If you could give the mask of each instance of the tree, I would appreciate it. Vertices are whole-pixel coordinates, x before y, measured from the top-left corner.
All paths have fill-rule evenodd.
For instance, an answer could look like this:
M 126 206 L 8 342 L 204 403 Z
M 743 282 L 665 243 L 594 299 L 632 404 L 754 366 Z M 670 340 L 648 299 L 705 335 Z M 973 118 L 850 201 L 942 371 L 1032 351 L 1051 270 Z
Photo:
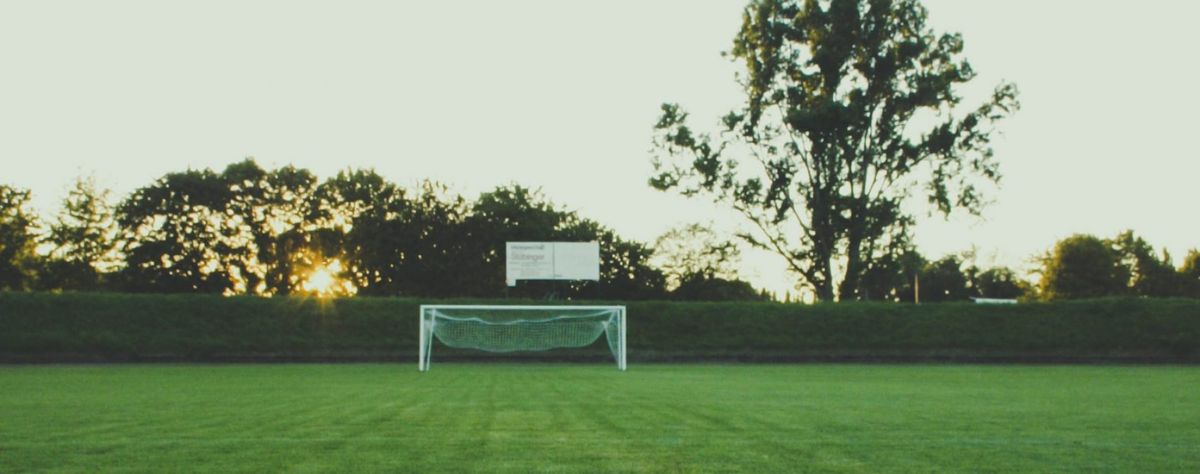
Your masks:
M 228 208 L 230 234 L 236 242 L 225 259 L 229 272 L 234 279 L 237 292 L 268 295 L 287 295 L 296 291 L 313 265 L 312 239 L 316 229 L 317 203 L 315 196 L 318 178 L 309 170 L 288 166 L 269 171 L 262 168 L 251 157 L 241 162 L 230 164 L 220 175 L 231 192 Z
M 947 215 L 956 208 L 979 214 L 986 199 L 978 183 L 997 183 L 1000 176 L 991 148 L 992 125 L 1018 108 L 1016 86 L 1001 83 L 985 103 L 963 113 L 957 88 L 977 75 L 962 56 L 963 40 L 958 34 L 937 34 L 926 24 L 927 10 L 916 0 L 835 0 L 828 2 L 789 0 L 754 0 L 745 10 L 743 22 L 729 55 L 746 65 L 741 80 L 746 104 L 722 118 L 722 132 L 718 137 L 693 132 L 680 106 L 666 103 L 656 127 L 653 187 L 693 196 L 703 194 L 732 207 L 752 224 L 753 232 L 744 236 L 751 244 L 777 252 L 821 300 L 858 297 L 862 278 L 881 257 L 905 246 L 912 217 L 901 208 L 917 185 L 937 211 Z
M 1059 241 L 1050 253 L 1043 257 L 1039 290 L 1042 298 L 1050 300 L 1088 298 L 1122 295 L 1127 292 L 1127 285 L 1130 279 L 1129 270 L 1122 264 L 1120 255 L 1110 243 L 1090 235 L 1077 234 Z
M 424 181 L 418 184 L 417 193 L 407 203 L 406 211 L 391 221 L 392 233 L 398 237 L 397 243 L 400 247 L 401 265 L 397 279 L 401 294 L 435 297 L 461 296 L 474 277 L 470 272 L 476 255 L 469 253 L 471 235 L 464 232 L 464 223 L 470 208 L 465 199 L 459 195 L 451 193 L 446 185 L 430 181 Z
M 473 296 L 499 296 L 505 294 L 505 244 L 514 241 L 598 241 L 601 251 L 600 282 L 523 281 L 516 287 L 507 289 L 508 296 L 527 297 L 650 299 L 664 297 L 665 276 L 651 265 L 653 250 L 643 244 L 623 239 L 610 230 L 593 221 L 582 218 L 575 212 L 559 208 L 537 191 L 517 185 L 510 185 L 482 194 L 472 207 L 470 216 L 465 220 L 463 232 L 470 236 L 472 250 L 463 265 L 479 265 L 469 273 L 480 277 L 471 287 Z
M 914 284 L 920 273 L 928 262 L 915 248 L 908 246 L 886 254 L 877 260 L 862 274 L 857 298 L 864 300 L 914 302 Z
M 227 227 L 227 214 L 231 191 L 225 180 L 212 171 L 206 169 L 167 174 L 150 185 L 136 190 L 118 206 L 116 214 L 122 240 L 122 249 L 125 259 L 122 277 L 127 290 L 141 292 L 169 292 L 222 293 L 233 292 L 236 286 L 225 263 L 236 244 L 230 240 L 232 230 Z
M 229 165 L 219 174 L 207 169 L 168 174 L 154 183 L 136 191 L 119 206 L 117 212 L 125 254 L 125 267 L 122 273 L 127 288 L 133 291 L 194 292 L 235 294 L 282 295 L 294 292 L 315 265 L 317 222 L 320 218 L 316 196 L 316 177 L 309 171 L 289 166 L 273 170 L 262 169 L 251 157 Z
M 467 294 L 472 296 L 491 297 L 505 295 L 505 260 L 506 242 L 517 241 L 543 241 L 554 240 L 564 226 L 576 218 L 572 213 L 558 208 L 539 191 L 513 184 L 499 187 L 482 194 L 473 202 L 463 230 L 469 237 L 468 261 L 464 262 L 469 272 L 477 276 L 471 283 Z M 510 296 L 540 297 L 562 286 L 547 282 L 521 282 L 519 286 L 509 289 Z
M 956 301 L 966 301 L 972 294 L 968 284 L 968 278 L 962 268 L 962 263 L 957 256 L 950 255 L 933 262 L 927 263 L 920 273 L 919 284 L 920 302 L 925 303 Z
M 666 278 L 666 287 L 670 289 L 670 298 L 680 300 L 720 301 L 737 300 L 762 300 L 767 299 L 749 283 L 738 278 L 735 267 L 739 260 L 741 253 L 735 242 L 721 238 L 707 226 L 694 223 L 668 230 L 654 242 L 654 265 L 661 269 Z
M 29 206 L 31 195 L 30 191 L 16 188 L 0 184 L 0 290 L 25 290 L 31 287 L 36 275 L 37 257 L 35 252 L 37 244 L 36 230 L 37 226 L 37 218 Z
M 601 256 L 600 269 L 600 282 L 583 282 L 577 285 L 576 296 L 584 298 L 593 298 L 640 300 L 663 299 L 666 295 L 666 276 L 652 264 L 654 249 L 642 243 L 622 238 L 613 231 L 591 220 L 581 218 L 579 222 L 564 229 L 563 240 L 570 241 L 585 241 L 594 240 L 599 243 Z
M 267 189 L 264 219 L 266 226 L 259 228 L 259 259 L 266 267 L 264 278 L 267 288 L 267 293 L 285 295 L 295 292 L 314 263 L 311 256 L 315 254 L 314 236 L 316 232 L 317 207 L 316 192 L 319 180 L 310 170 L 286 166 L 270 172 L 266 178 Z
M 738 279 L 735 267 L 741 256 L 740 250 L 734 242 L 721 239 L 707 226 L 694 223 L 670 229 L 656 239 L 654 245 L 656 266 L 663 270 L 668 282 L 668 287 L 673 289 L 679 287 L 685 280 L 717 278 L 731 280 Z
M 392 295 L 401 293 L 397 276 L 404 256 L 398 241 L 406 237 L 394 233 L 394 221 L 406 212 L 409 205 L 405 190 L 388 181 L 372 170 L 346 170 L 320 184 L 315 192 L 319 207 L 317 220 L 319 229 L 315 248 L 319 249 L 312 260 L 321 266 L 336 260 L 343 270 L 337 277 L 350 282 L 361 295 Z
M 339 261 L 344 270 L 340 276 L 353 284 L 361 294 L 442 297 L 470 295 L 473 280 L 480 277 L 474 266 L 476 248 L 469 246 L 470 235 L 464 226 L 470 207 L 461 196 L 451 193 L 447 186 L 431 181 L 420 182 L 413 193 L 388 181 L 373 171 L 343 171 L 318 187 L 320 241 L 318 261 Z
M 100 286 L 102 275 L 113 271 L 120 262 L 117 253 L 116 228 L 113 205 L 109 202 L 110 190 L 98 188 L 94 177 L 78 177 L 62 204 L 62 209 L 55 223 L 51 225 L 44 242 L 51 246 L 45 269 L 39 283 L 40 287 L 50 289 L 93 290 Z
M 1193 298 L 1200 298 L 1200 250 L 1195 249 L 1191 249 L 1186 256 L 1178 272 L 1182 281 L 1184 295 Z
M 971 284 L 978 296 L 986 298 L 992 298 L 1013 299 L 1025 296 L 1028 290 L 1027 284 L 1018 277 L 1014 271 L 1006 267 L 996 267 L 984 270 L 975 274 Z
M 1132 294 L 1140 296 L 1155 297 L 1168 297 L 1181 295 L 1184 283 L 1172 265 L 1169 254 L 1164 250 L 1161 258 L 1155 255 L 1154 249 L 1143 239 L 1135 235 L 1131 229 L 1117 235 L 1111 242 L 1130 276 L 1127 286 Z

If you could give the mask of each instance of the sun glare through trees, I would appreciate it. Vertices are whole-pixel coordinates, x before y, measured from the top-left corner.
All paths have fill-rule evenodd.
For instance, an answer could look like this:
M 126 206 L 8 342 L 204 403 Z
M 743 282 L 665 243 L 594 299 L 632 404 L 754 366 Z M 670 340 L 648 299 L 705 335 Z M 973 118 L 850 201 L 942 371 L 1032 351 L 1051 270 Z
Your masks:
M 311 271 L 302 285 L 303 291 L 322 297 L 353 295 L 357 290 L 351 283 L 338 277 L 342 269 L 341 263 L 335 259 L 322 265 L 316 267 Z

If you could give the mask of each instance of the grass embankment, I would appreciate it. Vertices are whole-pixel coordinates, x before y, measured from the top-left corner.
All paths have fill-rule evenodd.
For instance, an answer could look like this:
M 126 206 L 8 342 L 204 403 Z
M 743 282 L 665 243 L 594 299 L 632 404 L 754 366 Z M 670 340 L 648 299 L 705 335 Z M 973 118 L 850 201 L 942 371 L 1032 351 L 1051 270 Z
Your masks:
M 1200 361 L 1200 300 L 1107 299 L 1087 301 L 1009 305 L 937 304 L 916 305 L 877 303 L 824 304 L 629 302 L 629 357 L 632 362 L 716 360 L 769 361 L 820 360 L 1095 361 Z M 412 360 L 416 359 L 418 306 L 427 300 L 388 298 L 355 298 L 334 300 L 174 295 L 68 294 L 0 293 L 0 361 L 103 361 L 158 360 L 215 361 L 246 360 Z M 530 354 L 517 357 L 582 358 L 603 359 L 608 353 L 600 343 L 589 350 Z M 485 355 L 435 346 L 435 361 Z M 520 304 L 528 301 L 438 301 L 442 303 Z
M 60 471 L 209 472 L 594 472 L 598 471 L 721 472 L 1200 472 L 1200 367 L 801 365 L 634 365 L 624 374 L 606 365 L 435 364 L 433 371 L 422 375 L 406 364 L 298 365 L 230 365 L 0 366 L 0 472 Z

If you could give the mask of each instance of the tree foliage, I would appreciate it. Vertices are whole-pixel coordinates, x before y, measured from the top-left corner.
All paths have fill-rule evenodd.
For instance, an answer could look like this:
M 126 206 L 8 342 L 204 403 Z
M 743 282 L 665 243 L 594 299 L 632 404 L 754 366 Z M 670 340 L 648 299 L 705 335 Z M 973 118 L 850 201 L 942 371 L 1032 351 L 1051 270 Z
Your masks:
M 920 290 L 920 302 L 925 303 L 952 301 L 964 301 L 972 297 L 997 298 L 1021 298 L 1033 290 L 1012 270 L 1006 267 L 996 267 L 981 269 L 972 263 L 972 251 L 961 255 L 951 254 L 934 261 L 928 261 L 914 249 L 909 249 L 897 257 L 886 256 L 868 272 L 864 274 L 862 286 L 862 299 L 907 302 L 913 302 L 917 286 Z
M 340 261 L 343 271 L 340 277 L 350 281 L 361 295 L 386 295 L 400 292 L 397 274 L 400 266 L 406 257 L 399 242 L 407 236 L 395 234 L 393 223 L 408 211 L 408 198 L 404 189 L 390 182 L 372 170 L 349 170 L 341 172 L 319 185 L 316 192 L 319 209 L 317 218 L 320 242 L 317 261 L 324 264 L 333 260 Z
M 984 270 L 975 273 L 972 279 L 972 285 L 978 297 L 990 298 L 1013 299 L 1025 297 L 1030 290 L 1026 282 L 1020 279 L 1014 271 L 1006 267 L 995 267 Z
M 914 302 L 915 291 L 914 284 L 919 277 L 920 273 L 928 262 L 916 249 L 909 246 L 883 255 L 860 276 L 859 288 L 857 298 L 862 300 Z
M 1127 285 L 1130 292 L 1139 296 L 1162 297 L 1179 296 L 1182 292 L 1183 280 L 1172 265 L 1170 255 L 1164 250 L 1161 257 L 1157 256 L 1152 246 L 1143 239 L 1134 234 L 1130 229 L 1117 235 L 1111 242 L 1121 260 L 1121 264 L 1127 269 L 1130 279 Z
M 39 281 L 39 287 L 45 289 L 90 290 L 100 289 L 102 275 L 110 272 L 118 265 L 116 224 L 109 190 L 97 187 L 95 177 L 78 177 L 64 201 L 56 220 L 49 228 L 48 235 L 43 239 L 51 248 Z
M 234 239 L 230 246 L 234 253 L 227 261 L 231 275 L 236 275 L 235 289 L 240 293 L 264 295 L 286 295 L 298 291 L 304 274 L 313 267 L 312 237 L 315 229 L 316 204 L 315 193 L 318 180 L 310 171 L 289 166 L 271 170 L 262 169 L 252 158 L 227 166 L 219 176 L 229 191 L 226 212 L 227 226 Z
M 127 289 L 134 291 L 215 293 L 234 292 L 237 288 L 226 262 L 244 255 L 231 241 L 239 236 L 239 229 L 228 226 L 227 212 L 231 191 L 222 178 L 211 170 L 189 170 L 168 174 L 145 187 L 136 190 L 117 207 L 117 221 L 122 233 L 122 249 L 125 259 L 122 277 Z
M 516 184 L 497 188 L 480 196 L 465 223 L 466 232 L 473 236 L 477 258 L 467 259 L 467 263 L 478 262 L 481 274 L 485 276 L 471 294 L 479 296 L 519 296 L 537 298 L 616 298 L 645 299 L 662 298 L 665 293 L 665 278 L 661 271 L 651 265 L 653 250 L 646 245 L 620 238 L 615 232 L 591 220 L 580 217 L 577 213 L 558 208 L 539 192 Z M 512 241 L 597 241 L 601 247 L 600 282 L 521 281 L 515 288 L 505 289 L 504 274 L 505 243 Z
M 24 290 L 30 288 L 36 276 L 37 257 L 36 253 L 37 239 L 36 234 L 38 222 L 36 216 L 29 206 L 31 198 L 31 191 L 0 184 L 0 290 Z
M 1067 299 L 1127 295 L 1146 297 L 1200 297 L 1200 271 L 1196 270 L 1200 258 L 1194 250 L 1190 252 L 1178 270 L 1173 267 L 1170 255 L 1164 249 L 1159 256 L 1150 244 L 1132 231 L 1127 230 L 1110 239 L 1102 239 L 1088 235 L 1076 235 L 1061 241 L 1042 259 L 1042 278 L 1038 288 L 1042 299 Z
M 669 288 L 677 288 L 686 280 L 699 278 L 706 279 L 736 279 L 736 266 L 740 259 L 741 253 L 735 242 L 720 238 L 709 226 L 693 223 L 670 229 L 657 238 L 654 244 L 656 266 L 662 270 L 667 278 Z
M 437 182 L 422 181 L 403 188 L 371 170 L 348 169 L 321 182 L 311 171 L 290 166 L 267 170 L 248 158 L 217 172 L 208 169 L 169 173 L 129 195 L 114 208 L 92 178 L 77 178 L 57 216 L 42 232 L 30 205 L 31 192 L 0 184 L 0 290 L 46 289 L 275 295 L 303 293 L 497 298 L 749 300 L 767 297 L 736 276 L 737 246 L 699 224 L 672 229 L 650 246 L 620 237 L 615 231 L 552 202 L 539 191 L 516 185 L 500 186 L 470 201 Z M 1191 250 L 1176 271 L 1166 250 L 1159 252 L 1130 230 L 1107 240 L 1081 234 L 1061 241 L 1043 257 L 1038 296 L 1050 299 L 1135 295 L 1147 297 L 1200 296 L 1200 251 Z M 1008 268 L 977 269 L 969 252 L 929 262 L 901 235 L 902 245 L 884 254 L 859 276 L 857 299 L 913 302 L 914 282 L 920 280 L 921 302 L 958 301 L 971 296 L 1010 298 L 1036 294 L 1032 288 Z M 524 281 L 512 289 L 504 285 L 504 245 L 511 241 L 598 241 L 601 248 L 601 282 Z M 319 290 L 310 285 L 313 274 L 323 271 L 336 272 L 338 287 Z
M 553 205 L 538 193 L 519 186 L 499 187 L 471 203 L 442 184 L 423 180 L 410 189 L 394 184 L 372 170 L 346 170 L 320 183 L 311 172 L 290 166 L 268 171 L 249 159 L 230 165 L 220 173 L 201 169 L 169 174 L 131 194 L 116 210 L 124 257 L 121 279 L 125 289 L 142 292 L 184 292 L 271 295 L 305 293 L 443 297 L 459 296 L 504 297 L 504 242 L 524 240 L 599 241 L 602 249 L 601 283 L 527 282 L 511 292 L 511 296 L 536 297 L 649 299 L 665 295 L 663 273 L 651 265 L 652 248 L 620 238 L 612 230 Z M 340 283 L 330 288 L 309 288 L 309 276 L 324 271 Z
M 467 263 L 475 268 L 464 269 L 481 275 L 467 294 L 474 296 L 490 296 L 503 295 L 505 291 L 505 243 L 519 241 L 545 241 L 556 240 L 563 230 L 576 225 L 577 216 L 558 208 L 539 192 L 516 184 L 498 187 L 488 192 L 482 193 L 472 206 L 470 216 L 466 218 L 464 225 L 465 232 L 474 237 L 470 252 L 478 257 L 477 261 Z M 509 296 L 541 297 L 563 286 L 544 282 L 523 282 L 516 288 L 511 290 Z M 573 229 L 576 235 L 583 234 L 577 229 Z
M 653 249 L 645 244 L 619 237 L 614 231 L 592 223 L 596 228 L 596 238 L 601 248 L 600 282 L 584 284 L 580 296 L 587 298 L 624 298 L 640 300 L 661 299 L 666 296 L 665 286 L 666 280 L 661 270 L 652 265 Z
M 1179 269 L 1179 273 L 1181 280 L 1181 292 L 1183 296 L 1195 298 L 1200 298 L 1200 250 L 1193 249 L 1188 252 L 1183 263 Z
M 662 270 L 672 299 L 700 301 L 752 301 L 769 299 L 749 283 L 738 278 L 736 267 L 740 260 L 741 251 L 735 242 L 722 238 L 708 226 L 696 223 L 671 228 L 655 240 L 654 247 L 654 266 Z
M 957 301 L 965 301 L 974 295 L 969 284 L 969 279 L 962 267 L 963 263 L 958 256 L 950 255 L 935 261 L 927 263 L 921 271 L 918 283 L 921 303 L 929 303 Z
M 1120 255 L 1109 242 L 1090 235 L 1077 234 L 1059 241 L 1049 253 L 1043 257 L 1039 292 L 1042 298 L 1051 300 L 1066 299 L 1092 298 L 1125 294 L 1130 277 L 1129 269 L 1122 264 Z
M 740 78 L 746 103 L 723 118 L 721 132 L 717 137 L 692 131 L 680 106 L 666 103 L 656 127 L 653 187 L 662 190 L 675 190 L 687 196 L 706 195 L 739 211 L 754 228 L 745 237 L 753 244 L 777 252 L 821 300 L 859 297 L 864 275 L 889 254 L 898 255 L 907 244 L 908 229 L 914 219 L 901 208 L 916 186 L 937 210 L 947 214 L 957 208 L 978 214 L 986 200 L 979 183 L 997 183 L 1000 176 L 991 148 L 992 124 L 1018 108 L 1016 86 L 1001 83 L 986 102 L 963 112 L 957 88 L 977 75 L 962 55 L 963 39 L 957 34 L 936 34 L 926 23 L 927 12 L 918 1 L 835 0 L 831 1 L 755 0 L 746 9 L 730 55 L 746 67 Z

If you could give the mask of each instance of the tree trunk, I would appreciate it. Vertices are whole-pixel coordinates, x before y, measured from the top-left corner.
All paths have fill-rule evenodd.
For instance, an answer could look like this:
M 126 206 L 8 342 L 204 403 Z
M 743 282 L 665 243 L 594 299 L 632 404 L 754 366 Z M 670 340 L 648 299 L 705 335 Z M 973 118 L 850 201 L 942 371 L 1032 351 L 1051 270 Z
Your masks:
M 838 294 L 840 299 L 845 300 L 849 298 L 856 298 L 858 295 L 859 282 L 863 267 L 861 245 L 861 237 L 853 234 L 849 236 L 846 266 L 846 271 L 840 284 Z
M 816 298 L 818 302 L 831 302 L 835 301 L 835 298 L 832 281 L 825 279 L 816 289 Z
M 831 252 L 826 253 L 824 247 L 821 252 L 825 253 L 819 260 L 821 278 L 814 286 L 816 293 L 816 299 L 820 302 L 832 302 L 836 300 L 836 296 L 834 290 L 834 284 L 832 274 L 832 259 Z

